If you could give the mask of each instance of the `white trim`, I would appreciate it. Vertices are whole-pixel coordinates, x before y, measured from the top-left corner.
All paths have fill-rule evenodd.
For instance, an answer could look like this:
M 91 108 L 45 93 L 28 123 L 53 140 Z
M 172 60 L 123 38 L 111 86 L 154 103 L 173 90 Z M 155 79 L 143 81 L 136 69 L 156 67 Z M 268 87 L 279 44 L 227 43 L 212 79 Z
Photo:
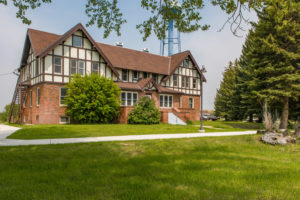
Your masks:
M 40 103 L 40 89 L 38 86 L 36 92 L 37 101 L 36 101 L 37 103 L 37 107 L 39 107 Z
M 194 98 L 193 97 L 189 97 L 189 103 L 188 101 L 189 105 L 189 108 L 192 109 L 194 109 Z M 190 106 L 190 99 L 192 99 L 192 108 Z
M 70 122 L 70 117 L 68 116 L 60 116 L 59 119 L 59 124 L 69 124 Z M 67 118 L 67 122 L 62 122 L 61 119 L 63 118 Z
M 161 94 L 159 96 L 159 107 L 162 108 L 167 108 L 168 109 L 173 108 L 174 100 L 173 95 Z M 165 96 L 169 97 L 168 98 L 168 102 L 167 100 L 168 104 L 167 102 L 168 106 L 166 107 L 164 106 L 165 104 Z M 161 101 L 160 100 L 161 96 L 163 96 L 163 106 L 162 106 L 160 105 Z M 172 105 L 170 108 L 169 104 L 170 106 L 169 101 L 170 97 L 172 97 Z
M 30 97 L 30 107 L 32 107 L 32 90 L 29 91 L 29 97 L 30 95 L 29 99 Z
M 61 56 L 54 56 L 53 61 L 53 65 L 54 69 L 53 70 L 54 74 L 58 74 L 61 75 L 62 73 L 62 60 L 63 60 Z M 60 58 L 60 69 L 61 69 L 59 73 L 55 71 L 56 64 L 55 63 L 55 58 Z
M 59 105 L 62 107 L 67 106 L 65 104 L 61 104 L 61 89 L 63 88 L 68 89 L 65 87 L 60 87 L 59 90 Z
M 121 105 L 119 106 L 124 107 L 131 106 L 135 106 L 134 102 L 133 101 L 133 94 L 136 94 L 137 95 L 137 99 L 136 103 L 137 103 L 139 99 L 138 94 L 137 92 L 131 92 L 125 91 L 121 91 L 120 99 L 121 101 Z M 133 105 L 127 105 L 127 97 L 128 95 L 126 94 L 131 93 L 132 97 L 131 100 L 131 104 Z M 125 105 L 122 105 L 122 93 L 125 93 Z

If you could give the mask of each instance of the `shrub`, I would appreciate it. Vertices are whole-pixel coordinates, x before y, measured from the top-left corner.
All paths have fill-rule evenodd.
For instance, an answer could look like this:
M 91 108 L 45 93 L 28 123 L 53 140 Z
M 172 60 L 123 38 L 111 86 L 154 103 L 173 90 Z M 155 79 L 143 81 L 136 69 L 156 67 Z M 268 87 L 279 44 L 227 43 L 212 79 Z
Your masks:
M 96 74 L 92 74 L 88 76 L 84 76 L 76 75 L 67 86 L 68 90 L 67 95 L 64 100 L 64 102 L 67 106 L 67 113 L 71 118 L 71 120 L 81 123 L 107 123 L 113 120 L 117 116 L 119 112 L 120 102 L 120 88 L 111 80 L 104 77 L 100 77 Z
M 160 113 L 158 109 L 158 108 L 155 107 L 155 104 L 154 100 L 153 100 L 148 97 L 141 97 L 135 107 L 132 109 L 128 116 L 128 123 L 131 124 L 159 124 L 160 122 Z

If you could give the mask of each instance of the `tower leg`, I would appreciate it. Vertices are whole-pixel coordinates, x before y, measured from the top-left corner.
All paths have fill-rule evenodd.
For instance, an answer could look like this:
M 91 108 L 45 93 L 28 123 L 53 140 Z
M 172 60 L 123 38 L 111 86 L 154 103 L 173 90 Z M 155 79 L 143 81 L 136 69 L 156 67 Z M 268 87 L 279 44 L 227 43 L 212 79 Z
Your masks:
M 173 37 L 173 27 L 174 29 L 173 25 L 174 27 L 173 22 L 173 20 L 170 20 L 169 23 L 168 38 L 168 56 L 174 55 L 173 54 L 173 46 L 174 42 Z
M 180 33 L 178 30 L 177 34 L 178 46 L 178 53 L 182 52 L 181 51 L 181 40 Z

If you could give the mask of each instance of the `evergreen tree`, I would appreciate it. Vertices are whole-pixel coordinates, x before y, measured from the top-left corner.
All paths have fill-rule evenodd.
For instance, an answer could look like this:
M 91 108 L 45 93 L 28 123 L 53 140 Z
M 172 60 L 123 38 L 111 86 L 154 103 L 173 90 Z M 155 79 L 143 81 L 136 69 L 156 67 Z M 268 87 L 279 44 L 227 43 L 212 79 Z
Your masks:
M 278 0 L 270 0 L 266 5 L 262 12 L 258 12 L 259 22 L 253 25 L 253 31 L 250 32 L 243 50 L 243 55 L 241 58 L 241 63 L 244 75 L 246 75 L 245 83 L 249 91 L 244 94 L 244 99 L 249 96 L 249 100 L 254 99 L 262 104 L 266 100 L 273 109 L 281 111 L 281 123 L 280 128 L 286 129 L 288 124 L 289 108 L 289 101 L 293 98 L 297 98 L 300 93 L 300 71 L 299 67 L 300 53 L 300 34 L 300 2 L 297 0 L 288 0 L 284 1 Z
M 220 87 L 217 91 L 217 93 L 215 99 L 215 112 L 216 116 L 225 118 L 225 120 L 235 120 L 237 119 L 236 115 L 236 111 L 234 107 L 233 108 L 234 103 L 233 102 L 238 100 L 234 98 L 233 98 L 235 90 L 236 84 L 236 75 L 238 67 L 237 62 L 233 63 L 229 61 L 229 65 L 225 70 L 223 74 L 223 78 L 221 82 Z

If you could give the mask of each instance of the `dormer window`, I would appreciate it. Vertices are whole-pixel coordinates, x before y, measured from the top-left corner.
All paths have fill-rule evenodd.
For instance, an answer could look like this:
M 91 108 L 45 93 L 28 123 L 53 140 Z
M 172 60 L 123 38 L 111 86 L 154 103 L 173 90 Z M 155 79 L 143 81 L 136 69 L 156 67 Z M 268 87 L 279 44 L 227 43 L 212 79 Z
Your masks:
M 136 81 L 138 80 L 138 71 L 133 71 L 133 80 Z
M 152 74 L 152 79 L 157 83 L 158 82 L 158 78 L 157 74 Z
M 147 72 L 143 72 L 143 78 L 148 78 L 148 73 Z
M 73 39 L 73 46 L 78 47 L 82 47 L 82 37 L 78 36 L 75 36 L 74 34 Z

